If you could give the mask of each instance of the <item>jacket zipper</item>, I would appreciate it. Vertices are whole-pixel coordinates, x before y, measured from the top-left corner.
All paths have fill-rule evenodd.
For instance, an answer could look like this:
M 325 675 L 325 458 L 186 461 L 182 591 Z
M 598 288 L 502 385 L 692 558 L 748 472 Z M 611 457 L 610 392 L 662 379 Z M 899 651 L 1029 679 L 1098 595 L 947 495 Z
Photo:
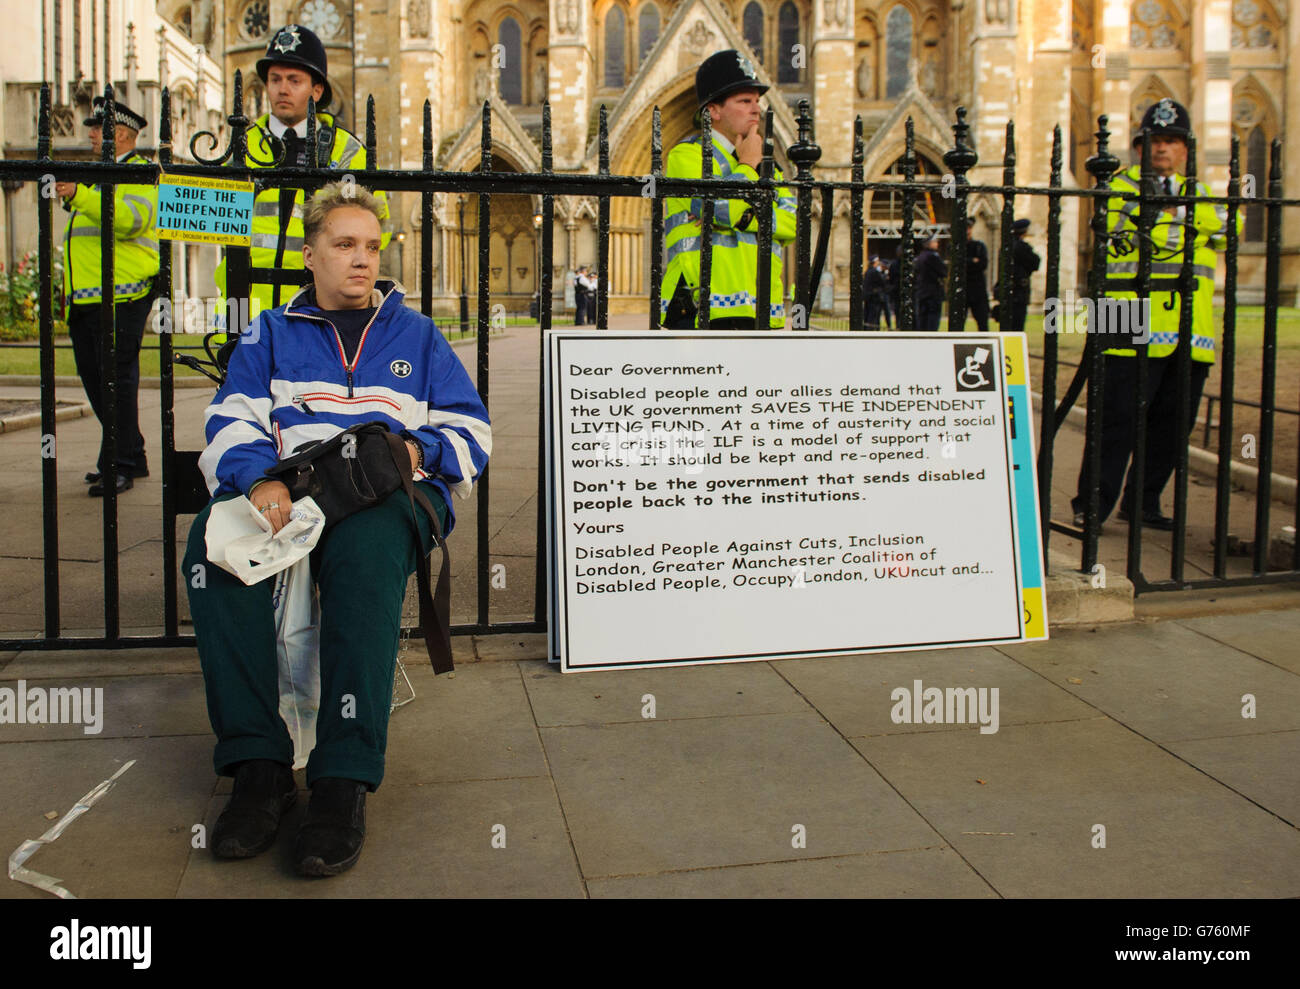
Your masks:
M 304 313 L 292 313 L 286 310 L 286 314 L 320 321 L 331 327 L 335 336 L 341 360 L 347 376 L 348 398 L 354 397 L 354 384 L 353 373 L 357 365 L 364 346 L 365 338 L 369 330 L 383 305 L 382 299 L 380 305 L 375 307 L 375 312 L 364 328 L 351 364 L 346 361 L 345 354 L 341 338 L 336 326 L 328 319 Z M 309 409 L 303 409 L 311 414 Z

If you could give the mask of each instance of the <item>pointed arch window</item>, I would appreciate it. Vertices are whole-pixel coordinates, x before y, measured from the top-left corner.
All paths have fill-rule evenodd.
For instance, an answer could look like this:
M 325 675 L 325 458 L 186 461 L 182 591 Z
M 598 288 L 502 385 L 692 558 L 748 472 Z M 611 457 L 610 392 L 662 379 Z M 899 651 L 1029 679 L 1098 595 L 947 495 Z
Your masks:
M 761 63 L 764 61 L 764 12 L 762 6 L 757 2 L 751 2 L 745 7 L 742 18 L 742 29 L 744 38 Z
M 506 17 L 501 23 L 498 29 L 498 42 L 502 47 L 503 64 L 500 69 L 499 89 L 502 99 L 509 104 L 520 105 L 523 101 L 522 83 L 523 75 L 522 45 L 520 24 L 512 17 Z
M 793 2 L 786 2 L 781 6 L 778 17 L 778 36 L 779 44 L 777 81 L 781 83 L 795 83 L 800 81 L 801 73 L 800 68 L 796 67 L 793 57 L 793 48 L 800 42 L 800 25 L 798 9 Z
M 660 16 L 657 7 L 650 3 L 646 3 L 641 8 L 638 15 L 638 64 L 643 62 L 656 42 L 659 34 L 660 26 Z
M 610 7 L 605 17 L 604 32 L 605 62 L 604 83 L 606 87 L 622 87 L 626 80 L 626 60 L 625 55 L 626 21 L 621 7 L 615 5 Z
M 893 99 L 901 95 L 907 87 L 909 81 L 912 50 L 913 21 L 910 12 L 901 4 L 891 10 L 886 21 L 886 99 Z

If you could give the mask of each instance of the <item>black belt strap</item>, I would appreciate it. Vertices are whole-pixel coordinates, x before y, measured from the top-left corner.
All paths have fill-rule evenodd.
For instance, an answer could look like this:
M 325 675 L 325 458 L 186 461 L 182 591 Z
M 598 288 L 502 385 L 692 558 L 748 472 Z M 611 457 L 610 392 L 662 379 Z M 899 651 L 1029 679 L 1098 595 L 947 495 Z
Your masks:
M 438 515 L 424 493 L 415 486 L 411 478 L 410 455 L 405 442 L 400 435 L 390 432 L 384 434 L 410 504 L 417 545 L 421 542 L 416 509 L 417 500 L 429 515 L 435 545 L 441 548 L 442 554 L 435 594 L 430 593 L 431 575 L 428 555 L 418 552 L 417 573 L 420 624 L 430 660 L 436 675 L 454 670 L 450 636 L 450 578 L 449 553 L 440 526 Z

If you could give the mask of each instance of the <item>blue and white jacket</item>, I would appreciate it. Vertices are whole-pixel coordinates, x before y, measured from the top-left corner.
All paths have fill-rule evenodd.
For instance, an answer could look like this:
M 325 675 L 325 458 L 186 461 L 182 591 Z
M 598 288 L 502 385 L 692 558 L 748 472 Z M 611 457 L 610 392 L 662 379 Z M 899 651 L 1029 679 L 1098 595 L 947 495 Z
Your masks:
M 376 313 L 364 331 L 351 365 L 346 362 L 340 335 L 316 305 L 313 285 L 304 286 L 287 305 L 261 313 L 249 326 L 230 357 L 226 380 L 205 412 L 206 447 L 198 461 L 211 494 L 248 493 L 267 469 L 308 441 L 330 438 L 352 425 L 377 420 L 420 443 L 424 465 L 412 478 L 434 482 L 448 508 L 448 532 L 454 523 L 450 491 L 465 499 L 484 469 L 492 448 L 489 416 L 466 370 L 432 320 L 402 304 L 404 293 L 396 282 L 381 278 L 371 297 Z

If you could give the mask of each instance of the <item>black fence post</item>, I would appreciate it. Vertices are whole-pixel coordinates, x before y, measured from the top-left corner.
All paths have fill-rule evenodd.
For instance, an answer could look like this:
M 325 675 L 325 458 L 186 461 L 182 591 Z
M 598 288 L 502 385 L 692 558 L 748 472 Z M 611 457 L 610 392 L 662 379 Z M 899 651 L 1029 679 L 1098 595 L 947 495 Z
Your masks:
M 553 231 L 554 203 L 551 194 L 543 194 L 541 263 L 546 266 L 546 274 L 540 290 L 539 306 L 538 419 L 537 500 L 535 555 L 534 622 L 545 623 L 548 573 L 546 563 L 548 493 L 546 489 L 546 451 L 549 441 L 544 397 L 546 393 L 545 364 L 547 333 L 551 328 L 552 317 L 550 263 L 553 255 Z M 552 126 L 550 101 L 544 99 L 542 125 L 542 174 L 549 175 L 553 173 Z M 654 112 L 657 139 L 658 131 L 658 107 Z M 656 305 L 651 313 L 658 315 Z
M 1047 229 L 1047 255 L 1043 344 L 1043 371 L 1040 385 L 1042 409 L 1038 461 L 1038 491 L 1041 525 L 1041 543 L 1045 572 L 1047 567 L 1051 509 L 1051 489 L 1054 466 L 1054 445 L 1056 434 L 1056 419 L 1054 412 L 1056 401 L 1059 353 L 1059 334 L 1061 330 L 1060 272 L 1061 198 L 1063 160 L 1061 127 L 1057 125 L 1053 131 Z
M 55 359 L 53 329 L 53 198 L 38 192 L 38 273 L 41 303 L 39 311 L 42 453 L 43 566 L 44 572 L 44 629 L 46 638 L 57 638 L 60 632 L 59 560 Z M 51 96 L 49 84 L 43 82 L 40 92 L 37 159 L 42 162 L 50 162 L 51 138 Z M 71 264 L 71 258 L 65 255 L 64 266 Z
M 913 119 L 909 116 L 905 123 L 905 148 L 903 162 L 905 184 L 902 195 L 902 209 L 903 213 L 899 252 L 900 311 L 897 316 L 897 326 L 900 332 L 911 332 L 915 330 L 915 312 L 914 293 L 915 273 L 913 268 L 914 252 L 912 225 L 914 218 L 916 195 L 913 185 L 916 175 L 916 162 Z
M 426 189 L 420 192 L 421 223 L 420 276 L 421 312 L 426 316 L 432 316 L 432 295 L 433 191 Z M 426 172 L 432 171 L 433 165 L 432 121 L 430 99 L 423 102 L 422 117 L 422 164 Z M 464 273 L 462 268 L 462 337 L 468 332 L 466 305 L 464 290 Z M 460 237 L 463 243 L 463 208 L 462 204 Z
M 104 411 L 104 447 L 107 457 L 100 470 L 103 489 L 104 614 L 106 639 L 114 640 L 120 636 L 118 545 L 117 533 L 118 523 L 116 479 L 119 471 L 119 421 L 117 413 L 117 330 L 114 304 L 116 271 L 114 232 L 116 179 L 110 172 L 100 182 L 100 236 L 101 282 L 100 313 L 98 326 L 101 369 L 101 405 Z M 102 131 L 101 162 L 110 163 L 116 160 L 115 126 L 104 126 Z M 115 99 L 113 87 L 109 84 L 105 89 L 103 118 L 106 123 L 115 120 Z
M 1090 574 L 1097 561 L 1099 529 L 1099 494 L 1101 455 L 1102 397 L 1104 367 L 1100 337 L 1094 325 L 1088 325 L 1089 334 L 1080 371 L 1087 374 L 1087 415 L 1084 460 L 1084 473 L 1086 481 L 1084 530 L 1082 551 L 1081 570 Z M 1108 224 L 1108 196 L 1111 178 L 1118 169 L 1121 162 L 1108 151 L 1109 134 L 1107 114 L 1098 117 L 1097 150 L 1087 161 L 1085 166 L 1094 179 L 1093 214 L 1091 224 L 1093 235 L 1092 267 L 1089 276 L 1089 296 L 1096 302 L 1103 295 L 1109 249 Z
M 175 532 L 177 497 L 173 455 L 175 444 L 173 333 L 183 331 L 183 307 L 174 306 L 172 282 L 173 240 L 158 239 L 159 251 L 159 270 L 155 294 L 159 296 L 161 331 L 158 335 L 159 356 L 162 454 L 164 622 L 165 635 L 172 636 L 179 634 L 179 603 L 176 579 L 177 559 Z M 165 170 L 172 165 L 171 99 L 169 89 L 165 86 L 161 94 L 158 159 L 161 169 Z
M 1151 202 L 1155 179 L 1150 157 L 1150 134 L 1143 134 L 1137 212 L 1137 236 L 1138 258 L 1135 281 L 1138 312 L 1150 318 L 1150 280 L 1152 269 L 1152 231 L 1163 205 Z M 1134 417 L 1129 489 L 1140 494 L 1144 490 L 1148 433 L 1149 342 L 1134 339 L 1135 367 L 1133 402 Z M 1141 507 L 1134 505 L 1130 514 L 1128 533 L 1127 577 L 1138 587 L 1145 586 L 1141 565 L 1142 536 Z M 1105 345 L 1099 335 L 1094 341 L 1099 352 Z M 1099 333 L 1109 328 L 1099 326 Z
M 849 331 L 856 331 L 865 329 L 863 288 L 864 274 L 864 250 L 863 239 L 864 231 L 863 212 L 864 190 L 862 186 L 864 179 L 864 160 L 863 119 L 859 114 L 855 117 L 852 162 L 850 204 L 851 230 L 850 235 L 850 286 Z
M 611 282 L 609 269 L 610 209 L 610 195 L 601 195 L 598 200 L 598 216 L 597 247 L 598 251 L 596 313 L 596 328 L 602 330 L 608 329 L 608 299 Z M 598 153 L 598 173 L 603 176 L 610 176 L 610 159 L 606 105 L 602 103 L 599 110 Z
M 952 243 L 950 263 L 948 333 L 964 332 L 967 315 L 967 209 L 968 197 L 966 173 L 978 163 L 978 155 L 968 142 L 971 130 L 966 121 L 966 108 L 960 105 L 956 110 L 957 122 L 953 125 L 954 147 L 944 154 L 944 163 L 951 169 L 954 181 L 954 199 L 951 226 Z
M 811 233 L 813 182 L 811 167 L 822 155 L 813 138 L 813 122 L 808 100 L 800 99 L 798 106 L 798 141 L 788 149 L 789 160 L 796 166 L 797 200 L 795 303 L 797 307 L 791 329 L 810 329 L 812 304 L 810 279 L 812 259 Z M 832 218 L 824 215 L 821 223 L 829 224 Z M 797 325 L 800 315 L 804 325 Z
M 1016 151 L 1014 122 L 1008 121 L 1006 125 L 1003 166 L 1003 202 L 1001 217 L 998 282 L 999 330 L 1003 330 L 1011 319 L 1013 284 L 1013 236 L 1015 195 L 1011 188 L 1015 185 Z
M 663 268 L 664 233 L 663 200 L 658 187 L 664 176 L 662 149 L 661 114 L 657 104 L 653 109 L 651 155 L 651 191 L 650 202 L 651 218 L 649 308 L 649 330 L 661 329 L 661 304 Z
M 1195 218 L 1197 190 L 1197 142 L 1193 136 L 1187 140 L 1188 149 L 1187 170 L 1181 193 L 1184 198 L 1185 221 L 1182 227 L 1182 261 L 1179 279 L 1179 334 L 1175 355 L 1175 369 L 1177 376 L 1177 453 L 1175 477 L 1174 523 L 1170 578 L 1181 585 L 1184 573 L 1186 543 L 1188 465 L 1188 448 L 1194 409 L 1189 409 L 1191 398 L 1191 373 L 1194 302 L 1197 283 L 1193 265 L 1197 233 Z M 1135 515 L 1144 511 L 1144 507 L 1136 504 L 1132 507 Z
M 1240 206 L 1236 200 L 1240 195 L 1240 141 L 1234 134 L 1231 139 L 1228 192 L 1229 202 L 1226 209 L 1226 271 L 1224 287 L 1223 331 L 1220 352 L 1220 401 L 1215 513 L 1214 558 L 1213 571 L 1215 577 L 1221 579 L 1226 575 L 1226 549 L 1229 520 L 1232 452 L 1234 443 L 1233 427 L 1235 383 L 1235 346 L 1239 249 L 1237 227 Z M 1211 397 L 1207 410 L 1206 448 L 1215 405 Z
M 1274 431 L 1276 376 L 1278 299 L 1282 226 L 1282 195 L 1281 140 L 1275 138 L 1271 145 L 1266 228 L 1265 309 L 1261 376 L 1259 456 L 1253 562 L 1253 571 L 1261 575 L 1268 569 L 1269 527 Z
M 489 354 L 490 320 L 489 315 L 490 231 L 491 195 L 484 191 L 479 198 L 479 242 L 477 372 L 476 385 L 485 408 L 490 412 L 489 397 Z M 485 470 L 476 483 L 477 585 L 477 628 L 486 628 L 490 623 L 489 533 L 490 501 L 489 472 Z M 489 101 L 485 101 L 482 108 L 481 127 L 480 172 L 486 175 L 492 172 L 491 110 Z
M 757 277 L 755 311 L 755 329 L 771 330 L 770 299 L 771 295 L 772 237 L 773 215 L 776 193 L 773 181 L 774 169 L 772 132 L 774 115 L 770 106 L 765 112 L 763 155 L 759 167 L 759 192 L 755 204 L 759 219 L 759 227 L 756 249 Z
M 700 260 L 700 279 L 698 309 L 698 329 L 708 330 L 711 318 L 712 274 L 712 241 L 715 206 L 712 192 L 707 185 L 713 176 L 714 149 L 712 139 L 712 114 L 706 105 L 700 112 L 702 130 L 701 143 L 702 148 L 700 214 L 701 237 Z

